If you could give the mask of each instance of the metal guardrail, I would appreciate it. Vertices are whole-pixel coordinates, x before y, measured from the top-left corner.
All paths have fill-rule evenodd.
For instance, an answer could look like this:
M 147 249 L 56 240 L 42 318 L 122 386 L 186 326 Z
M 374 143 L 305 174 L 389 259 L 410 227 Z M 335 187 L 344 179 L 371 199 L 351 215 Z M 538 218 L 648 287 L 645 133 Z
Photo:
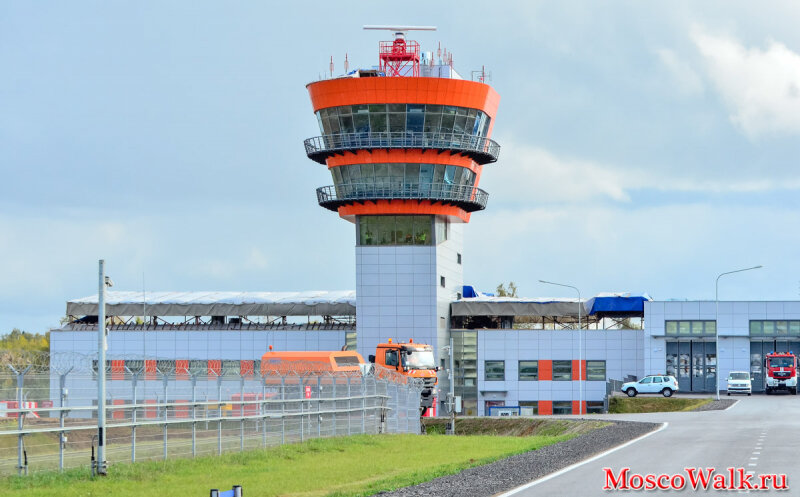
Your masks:
M 462 154 L 470 157 L 480 164 L 492 163 L 497 161 L 500 150 L 499 144 L 489 138 L 463 133 L 417 132 L 374 132 L 372 133 L 348 133 L 324 135 L 306 139 L 304 143 L 307 156 L 318 163 L 324 164 L 327 157 L 345 152 L 354 152 L 358 150 L 389 149 L 395 148 L 431 149 Z
M 478 188 L 467 185 L 456 185 L 443 183 L 421 184 L 413 185 L 401 184 L 347 183 L 349 184 L 325 186 L 317 189 L 317 198 L 320 206 L 336 211 L 339 206 L 373 200 L 388 199 L 427 200 L 455 205 L 468 212 L 472 212 L 485 209 L 488 199 L 488 193 Z

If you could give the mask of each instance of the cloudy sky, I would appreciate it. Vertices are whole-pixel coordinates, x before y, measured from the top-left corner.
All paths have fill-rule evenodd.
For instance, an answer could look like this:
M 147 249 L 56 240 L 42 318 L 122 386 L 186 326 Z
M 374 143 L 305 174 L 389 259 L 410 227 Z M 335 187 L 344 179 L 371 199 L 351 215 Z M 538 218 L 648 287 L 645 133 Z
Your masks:
M 466 76 L 485 64 L 502 98 L 493 137 L 502 147 L 500 162 L 486 167 L 480 185 L 491 194 L 487 210 L 474 214 L 466 231 L 465 280 L 484 290 L 513 279 L 524 296 L 572 296 L 536 282 L 545 278 L 578 286 L 586 296 L 605 291 L 647 292 L 656 298 L 713 299 L 717 273 L 763 263 L 764 269 L 722 279 L 721 299 L 800 299 L 800 177 L 796 165 L 800 152 L 800 5 L 796 2 L 430 2 L 298 2 L 278 8 L 269 2 L 191 1 L 181 2 L 0 2 L 0 334 L 16 327 L 39 332 L 59 323 L 67 300 L 96 293 L 97 259 L 104 258 L 119 290 L 271 290 L 354 289 L 354 227 L 316 204 L 314 188 L 332 183 L 325 168 L 305 158 L 301 140 L 319 134 L 304 85 L 327 71 L 331 55 L 339 73 L 347 52 L 351 68 L 375 65 L 380 32 L 361 31 L 362 24 L 437 25 L 438 32 L 413 35 L 429 51 L 441 43 L 454 54 L 454 67 Z

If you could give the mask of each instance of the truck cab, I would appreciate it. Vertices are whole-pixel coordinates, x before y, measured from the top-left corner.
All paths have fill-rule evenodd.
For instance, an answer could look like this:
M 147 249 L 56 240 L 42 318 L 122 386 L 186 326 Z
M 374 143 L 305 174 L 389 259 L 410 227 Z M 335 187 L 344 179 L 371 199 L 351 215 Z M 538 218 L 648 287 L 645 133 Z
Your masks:
M 421 404 L 423 417 L 428 409 L 434 405 L 434 387 L 438 384 L 437 373 L 438 369 L 436 365 L 432 345 L 414 343 L 412 339 L 405 343 L 400 342 L 394 343 L 390 338 L 387 343 L 378 344 L 375 355 L 370 355 L 369 360 L 388 369 L 396 371 L 400 374 L 411 377 L 421 379 L 423 383 L 423 389 L 421 397 Z
M 785 390 L 793 395 L 797 395 L 797 357 L 791 352 L 785 352 L 781 353 L 773 352 L 765 356 L 766 382 L 765 393 L 769 395 L 778 390 Z

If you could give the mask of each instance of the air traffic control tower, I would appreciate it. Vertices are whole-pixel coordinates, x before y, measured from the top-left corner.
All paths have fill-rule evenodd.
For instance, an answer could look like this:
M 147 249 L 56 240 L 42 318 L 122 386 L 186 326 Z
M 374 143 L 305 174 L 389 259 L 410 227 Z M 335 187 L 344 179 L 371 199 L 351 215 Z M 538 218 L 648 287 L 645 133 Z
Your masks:
M 497 161 L 500 146 L 490 138 L 500 98 L 479 73 L 476 81 L 463 79 L 452 67 L 452 54 L 421 51 L 418 42 L 405 39 L 409 30 L 436 28 L 371 26 L 364 29 L 389 29 L 396 39 L 379 43 L 379 66 L 369 69 L 357 69 L 342 76 L 309 83 L 307 87 L 322 135 L 304 140 L 307 157 L 328 167 L 334 184 L 316 189 L 319 204 L 355 224 L 356 252 L 357 345 L 361 355 L 374 354 L 376 344 L 390 339 L 433 344 L 438 352 L 448 342 L 449 304 L 461 297 L 463 228 L 473 212 L 485 209 L 489 195 L 478 187 L 484 165 Z

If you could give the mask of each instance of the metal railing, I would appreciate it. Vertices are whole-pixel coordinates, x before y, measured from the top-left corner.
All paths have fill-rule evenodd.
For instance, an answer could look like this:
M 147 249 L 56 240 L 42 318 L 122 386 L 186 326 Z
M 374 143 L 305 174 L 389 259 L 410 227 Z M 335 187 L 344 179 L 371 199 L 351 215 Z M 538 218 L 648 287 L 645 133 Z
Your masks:
M 388 184 L 364 183 L 350 183 L 339 185 L 324 186 L 317 189 L 317 198 L 320 206 L 336 211 L 340 206 L 366 200 L 395 199 L 428 200 L 456 205 L 468 212 L 472 212 L 485 209 L 488 199 L 488 193 L 478 188 L 468 185 L 458 185 L 443 183 L 416 184 L 412 185 L 389 181 Z
M 307 156 L 314 161 L 324 164 L 327 157 L 347 151 L 400 148 L 431 149 L 446 151 L 467 155 L 480 164 L 492 163 L 497 161 L 500 149 L 499 144 L 489 138 L 463 133 L 433 132 L 374 132 L 370 133 L 353 133 L 331 134 L 306 139 L 304 143 Z
M 177 374 L 173 371 L 107 371 L 106 457 L 109 464 L 216 454 L 262 448 L 314 438 L 366 433 L 419 433 L 421 382 L 379 367 L 369 366 L 362 371 L 344 372 L 313 372 L 316 366 L 298 361 L 275 369 L 238 375 L 230 371 Z M 85 369 L 92 361 L 83 358 L 67 369 L 44 369 L 33 364 L 23 369 L 5 367 L 0 373 L 0 438 L 13 438 L 0 446 L 16 446 L 17 450 L 0 451 L 0 475 L 77 467 L 89 467 L 97 426 L 97 375 Z

